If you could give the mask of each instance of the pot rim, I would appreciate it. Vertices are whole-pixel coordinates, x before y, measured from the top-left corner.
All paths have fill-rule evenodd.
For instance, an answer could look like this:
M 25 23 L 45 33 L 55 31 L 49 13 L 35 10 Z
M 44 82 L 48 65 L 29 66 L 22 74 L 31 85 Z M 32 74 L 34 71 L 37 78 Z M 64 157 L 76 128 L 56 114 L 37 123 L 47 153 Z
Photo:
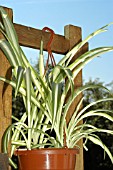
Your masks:
M 65 147 L 67 148 L 41 148 L 29 150 L 25 149 L 19 149 L 15 150 L 14 155 L 19 156 L 20 155 L 35 154 L 79 154 L 79 150 L 81 150 L 77 147 L 73 148 L 69 148 Z

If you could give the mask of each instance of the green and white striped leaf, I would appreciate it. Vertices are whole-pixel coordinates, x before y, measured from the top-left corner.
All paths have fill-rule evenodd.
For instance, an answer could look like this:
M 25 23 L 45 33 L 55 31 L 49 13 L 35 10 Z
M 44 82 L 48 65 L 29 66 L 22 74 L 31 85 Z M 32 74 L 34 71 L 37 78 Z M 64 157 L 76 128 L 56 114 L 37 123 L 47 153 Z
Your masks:
M 1 7 L 0 6 L 0 11 L 2 18 L 4 26 L 5 31 L 8 38 L 17 52 L 18 56 L 17 60 L 18 60 L 20 66 L 21 64 L 22 60 L 21 62 L 21 57 L 19 57 L 20 55 L 20 49 L 18 41 L 18 38 L 16 32 L 12 23 L 6 11 Z
M 15 96 L 15 98 L 17 94 L 21 85 L 23 79 L 24 69 L 25 68 L 23 68 L 20 66 L 19 65 L 17 72 L 17 78 L 16 83 Z
M 29 127 L 28 132 L 28 147 L 27 145 L 28 149 L 31 149 L 31 118 L 32 120 L 31 115 L 31 73 L 30 68 L 27 68 L 25 73 L 25 77 L 26 89 L 26 110 L 28 117 L 28 129 Z
M 113 22 L 110 23 L 102 27 L 89 35 L 81 42 L 77 45 L 71 50 L 59 61 L 58 65 L 61 65 L 65 64 L 66 60 L 68 63 L 68 58 L 70 61 L 70 57 L 73 58 L 73 57 L 82 46 L 92 38 L 97 35 L 106 31 L 107 31 L 106 28 L 111 25 L 113 24 Z
M 88 139 L 94 143 L 94 144 L 98 145 L 103 148 L 108 155 L 112 163 L 113 163 L 113 157 L 110 151 L 102 142 L 100 142 L 102 141 L 97 138 L 92 136 L 88 136 Z
M 18 66 L 18 60 L 17 62 L 16 56 L 8 41 L 4 40 L 1 39 L 0 42 L 0 47 L 1 49 L 4 53 L 11 65 L 11 66 L 15 67 Z

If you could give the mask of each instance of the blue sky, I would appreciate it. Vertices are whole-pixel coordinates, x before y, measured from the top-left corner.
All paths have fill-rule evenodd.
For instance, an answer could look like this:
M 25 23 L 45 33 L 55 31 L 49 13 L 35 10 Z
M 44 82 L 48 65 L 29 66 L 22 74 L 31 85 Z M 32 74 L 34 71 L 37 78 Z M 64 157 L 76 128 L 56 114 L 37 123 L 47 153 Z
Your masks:
M 70 24 L 77 26 L 82 27 L 82 37 L 85 38 L 88 34 L 105 25 L 110 22 L 113 22 L 113 0 L 0 0 L 0 5 L 12 8 L 13 9 L 14 17 L 14 22 L 25 25 L 41 29 L 46 26 L 50 27 L 51 28 L 58 34 L 64 34 L 64 26 Z M 113 52 L 111 52 L 99 58 L 97 58 L 93 61 L 87 65 L 83 71 L 83 79 L 88 80 L 91 76 L 92 78 L 93 79 L 98 78 L 102 81 L 106 83 L 110 83 L 113 79 Z M 108 28 L 108 31 L 96 37 L 89 42 L 90 44 L 90 49 L 99 46 L 109 46 L 109 45 L 113 46 L 113 25 Z M 29 59 L 34 63 L 36 62 L 38 54 L 36 50 L 31 50 L 25 49 L 25 52 Z

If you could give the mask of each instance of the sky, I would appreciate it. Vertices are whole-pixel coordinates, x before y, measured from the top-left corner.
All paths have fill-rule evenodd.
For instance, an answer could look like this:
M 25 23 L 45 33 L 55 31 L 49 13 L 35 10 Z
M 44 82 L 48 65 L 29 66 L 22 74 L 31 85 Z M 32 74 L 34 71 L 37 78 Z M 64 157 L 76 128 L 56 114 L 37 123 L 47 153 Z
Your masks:
M 39 29 L 41 29 L 46 26 L 49 27 L 54 30 L 56 34 L 59 34 L 64 35 L 64 26 L 69 24 L 81 27 L 82 29 L 82 39 L 83 39 L 88 35 L 99 28 L 111 22 L 113 22 L 113 0 L 0 0 L 0 5 L 3 6 L 8 7 L 13 9 L 13 21 L 16 23 L 32 27 Z M 97 78 L 98 78 L 103 82 L 108 85 L 112 80 L 113 82 L 113 52 L 109 52 L 109 53 L 95 59 L 88 64 L 83 70 L 83 80 L 88 81 L 90 77 L 93 80 Z M 108 29 L 108 31 L 99 35 L 95 37 L 91 40 L 89 42 L 89 49 L 91 49 L 100 46 L 113 46 L 113 25 L 111 25 Z M 33 64 L 37 62 L 38 53 L 37 50 L 35 50 L 23 48 L 28 58 Z M 63 56 L 59 55 L 56 56 L 57 60 L 61 57 Z

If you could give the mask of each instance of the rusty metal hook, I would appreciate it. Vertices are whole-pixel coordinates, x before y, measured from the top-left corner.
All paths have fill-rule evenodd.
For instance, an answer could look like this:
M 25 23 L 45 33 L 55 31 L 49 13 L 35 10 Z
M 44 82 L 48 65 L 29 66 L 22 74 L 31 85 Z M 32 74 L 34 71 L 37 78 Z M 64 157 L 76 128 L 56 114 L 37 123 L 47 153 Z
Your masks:
M 55 34 L 53 30 L 47 27 L 45 27 L 41 30 L 43 31 L 47 31 L 51 33 L 51 35 L 46 47 L 48 52 L 48 58 L 46 64 L 46 69 L 44 70 L 47 70 L 49 62 L 49 59 L 51 59 L 51 63 L 53 67 L 57 64 L 56 63 L 53 55 L 51 49 L 51 45 L 54 35 Z

